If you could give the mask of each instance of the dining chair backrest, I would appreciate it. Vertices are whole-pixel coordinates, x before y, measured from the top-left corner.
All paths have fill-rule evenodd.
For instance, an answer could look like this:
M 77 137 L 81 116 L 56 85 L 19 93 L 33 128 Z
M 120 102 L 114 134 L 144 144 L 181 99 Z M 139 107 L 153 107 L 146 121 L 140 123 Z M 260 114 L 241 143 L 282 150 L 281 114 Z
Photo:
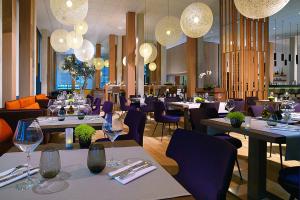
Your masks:
M 205 102 L 201 103 L 200 108 L 209 109 L 210 108 L 214 108 L 218 111 L 219 110 L 220 102 L 216 102 L 218 101 L 214 102 Z
M 102 110 L 105 114 L 106 115 L 108 113 L 112 113 L 113 109 L 113 103 L 109 101 L 105 101 L 103 104 Z
M 175 160 L 179 167 L 179 171 L 175 176 L 176 180 L 186 188 L 193 196 L 196 199 L 217 200 L 226 199 L 226 195 L 228 190 L 232 175 L 235 161 L 237 156 L 237 151 L 235 147 L 229 143 L 223 140 L 210 136 L 200 134 L 196 132 L 181 129 L 177 129 L 174 133 L 168 146 L 166 153 L 167 156 Z
M 120 103 L 120 107 L 121 111 L 122 111 L 126 110 L 126 106 L 127 100 L 125 96 L 121 95 L 119 97 Z
M 249 112 L 248 110 L 249 115 L 253 117 L 257 117 L 261 116 L 264 109 L 264 106 L 262 105 L 251 105 L 249 108 Z
M 205 119 L 218 118 L 219 116 L 218 111 L 214 108 L 206 108 L 208 109 L 202 108 L 193 108 L 195 109 L 190 109 L 190 123 L 191 121 L 192 130 L 199 132 L 203 134 L 207 134 L 207 126 L 202 124 L 201 125 L 201 120 Z
M 245 101 L 243 100 L 234 100 L 234 107 L 233 111 L 245 112 L 243 111 L 245 111 Z
M 165 106 L 163 102 L 161 101 L 155 101 L 154 104 L 154 117 L 155 121 L 159 121 L 161 118 L 165 110 Z
M 298 103 L 295 107 L 295 112 L 300 112 L 300 103 Z
M 87 99 L 90 99 L 90 101 L 93 105 L 94 99 L 94 97 L 92 95 L 88 94 L 87 97 Z
M 97 115 L 101 114 L 100 113 L 101 99 L 99 98 L 95 98 L 92 108 L 92 114 Z
M 132 110 L 132 109 L 128 111 L 126 116 L 124 120 L 124 123 L 129 127 L 129 131 L 128 134 L 129 138 L 134 140 L 141 146 L 143 146 L 143 138 L 144 130 L 146 122 L 146 114 L 140 111 L 134 110 Z
M 247 106 L 256 105 L 256 100 L 258 100 L 258 97 L 256 96 L 252 96 L 254 97 L 246 97 L 245 101 L 246 99 L 246 104 Z

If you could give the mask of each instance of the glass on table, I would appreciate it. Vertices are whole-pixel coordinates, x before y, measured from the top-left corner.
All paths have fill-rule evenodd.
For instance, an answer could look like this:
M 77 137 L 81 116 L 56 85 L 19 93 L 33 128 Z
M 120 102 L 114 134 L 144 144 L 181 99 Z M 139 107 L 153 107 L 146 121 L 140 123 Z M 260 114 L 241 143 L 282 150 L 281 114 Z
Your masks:
M 47 179 L 52 178 L 53 178 L 59 173 L 61 168 L 61 164 L 59 152 L 57 149 L 53 148 L 48 148 L 41 152 L 40 163 L 40 172 L 41 176 Z
M 57 109 L 56 100 L 54 99 L 50 99 L 48 102 L 48 110 L 50 111 L 50 115 L 53 116 L 54 111 Z
M 249 116 L 246 116 L 245 119 L 245 128 L 248 129 L 251 127 L 251 119 L 253 119 Z
M 22 191 L 31 189 L 34 186 L 39 182 L 37 178 L 30 177 L 30 155 L 42 141 L 43 139 L 43 134 L 41 129 L 36 119 L 27 119 L 25 120 L 19 120 L 13 139 L 13 141 L 14 145 L 18 147 L 23 152 L 27 153 L 27 176 L 26 180 L 21 182 L 17 184 L 16 189 Z

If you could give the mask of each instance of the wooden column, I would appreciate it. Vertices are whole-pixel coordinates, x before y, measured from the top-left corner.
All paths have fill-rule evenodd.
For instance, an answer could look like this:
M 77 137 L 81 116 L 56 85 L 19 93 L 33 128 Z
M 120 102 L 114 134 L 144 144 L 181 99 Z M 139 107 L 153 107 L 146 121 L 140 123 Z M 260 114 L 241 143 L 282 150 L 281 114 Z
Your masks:
M 2 0 L 2 26 L 3 26 L 2 30 L 3 34 L 2 43 L 2 87 L 2 98 L 3 104 L 9 100 L 14 100 L 16 97 L 16 0 Z
M 114 35 L 109 35 L 109 71 L 110 79 L 110 83 L 115 83 L 116 81 L 116 36 Z
M 50 43 L 50 37 L 48 37 L 48 43 L 47 48 L 48 46 L 47 59 L 47 91 L 48 95 L 50 95 L 52 91 L 56 90 L 55 89 L 56 79 L 56 53 L 53 49 Z M 75 88 L 75 83 L 74 86 Z M 73 81 L 72 82 L 73 84 Z
M 125 70 L 127 66 L 126 66 L 127 64 L 124 65 L 123 60 L 124 57 L 126 57 L 126 36 L 122 36 L 122 76 L 121 78 L 122 82 L 125 82 Z
M 161 84 L 161 46 L 157 41 L 157 56 L 155 61 L 157 68 L 155 72 L 156 74 L 156 84 L 159 85 Z
M 127 62 L 127 66 L 125 70 L 125 74 L 126 94 L 128 98 L 131 95 L 135 95 L 135 53 L 136 43 L 135 24 L 135 12 L 128 12 L 126 15 L 126 52 Z
M 196 75 L 197 59 L 197 39 L 187 37 L 186 48 L 186 57 L 187 75 L 187 97 L 192 97 L 195 93 L 196 83 L 196 79 L 197 73 Z
M 20 84 L 19 89 L 20 97 L 29 96 L 35 94 L 35 73 L 36 63 L 35 59 L 36 43 L 36 17 L 35 0 L 23 0 L 19 2 L 19 42 L 20 46 L 19 51 L 19 61 L 20 65 L 19 70 L 19 82 Z
M 96 70 L 95 77 L 95 86 L 94 84 L 95 89 L 98 88 L 100 88 L 101 76 L 101 70 Z M 96 58 L 100 58 L 101 56 L 101 44 L 96 44 L 96 52 L 95 56 Z

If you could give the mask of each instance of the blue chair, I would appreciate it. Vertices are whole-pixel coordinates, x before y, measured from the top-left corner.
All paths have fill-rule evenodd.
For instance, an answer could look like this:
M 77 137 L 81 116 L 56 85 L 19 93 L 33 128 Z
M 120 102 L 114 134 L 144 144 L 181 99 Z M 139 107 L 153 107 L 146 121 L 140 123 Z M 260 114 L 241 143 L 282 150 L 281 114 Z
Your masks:
M 212 200 L 220 200 L 226 199 L 226 194 L 228 190 L 232 176 L 234 165 L 237 155 L 237 149 L 230 144 L 220 139 L 195 132 L 181 129 L 177 129 L 173 135 L 166 152 L 166 155 L 176 161 L 179 167 L 179 172 L 175 175 L 175 179 L 188 191 L 192 194 L 195 199 Z
M 280 170 L 279 175 L 278 181 L 281 186 L 291 195 L 289 200 L 300 199 L 300 166 L 297 167 L 288 167 Z
M 163 102 L 159 101 L 155 101 L 157 102 L 154 102 L 154 118 L 156 122 L 156 125 L 152 135 L 153 136 L 159 123 L 163 124 L 162 125 L 162 129 L 161 140 L 162 141 L 165 124 L 169 124 L 169 131 L 170 129 L 170 124 L 172 123 L 176 124 L 176 125 L 178 129 L 178 123 L 180 119 L 179 117 L 173 116 L 168 115 L 164 114 L 165 110 L 165 106 Z

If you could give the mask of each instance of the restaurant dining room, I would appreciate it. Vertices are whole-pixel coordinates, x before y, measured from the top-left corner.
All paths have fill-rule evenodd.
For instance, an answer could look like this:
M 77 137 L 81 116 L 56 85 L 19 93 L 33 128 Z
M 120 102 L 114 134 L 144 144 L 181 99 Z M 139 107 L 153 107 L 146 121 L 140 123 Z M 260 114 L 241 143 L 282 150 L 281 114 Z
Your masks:
M 300 41 L 300 0 L 0 0 L 0 128 L 0 200 L 158 200 L 165 199 L 188 200 L 300 200 L 300 68 L 299 63 Z

